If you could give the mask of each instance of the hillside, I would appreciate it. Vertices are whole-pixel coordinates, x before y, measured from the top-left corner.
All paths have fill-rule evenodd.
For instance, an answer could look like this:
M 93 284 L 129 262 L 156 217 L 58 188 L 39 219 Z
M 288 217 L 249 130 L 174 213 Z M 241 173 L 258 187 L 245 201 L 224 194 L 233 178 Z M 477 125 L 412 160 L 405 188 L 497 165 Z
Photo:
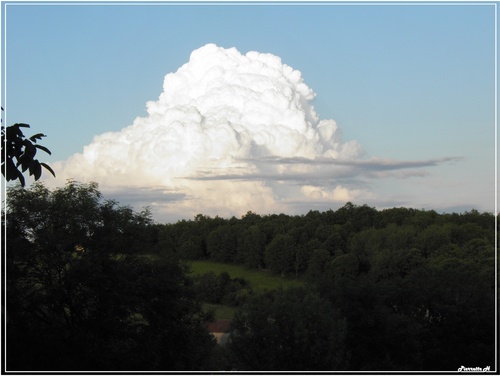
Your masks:
M 262 216 L 249 212 L 240 219 L 198 216 L 191 220 L 168 224 L 154 224 L 146 211 L 139 214 L 112 201 L 104 201 L 95 183 L 83 184 L 71 181 L 64 187 L 51 191 L 42 184 L 10 188 L 7 215 L 3 218 L 8 241 L 5 261 L 7 362 L 12 370 L 149 370 L 153 371 L 172 370 L 315 371 L 326 370 L 349 371 L 451 371 L 470 366 L 495 366 L 496 273 L 495 218 L 491 213 L 470 212 L 445 214 L 408 208 L 379 209 L 347 203 L 343 208 L 297 216 L 278 214 Z M 208 322 L 218 318 L 231 318 L 232 331 L 225 347 L 218 346 L 208 331 Z

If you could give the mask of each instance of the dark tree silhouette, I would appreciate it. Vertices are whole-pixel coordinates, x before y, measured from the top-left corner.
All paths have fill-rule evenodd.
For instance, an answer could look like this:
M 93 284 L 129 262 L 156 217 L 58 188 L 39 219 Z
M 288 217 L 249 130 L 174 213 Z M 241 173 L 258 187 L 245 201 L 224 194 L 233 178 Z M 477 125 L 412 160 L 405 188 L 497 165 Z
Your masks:
M 148 212 L 136 213 L 111 201 L 104 201 L 96 183 L 82 184 L 70 180 L 65 187 L 51 191 L 38 181 L 26 190 L 18 185 L 8 188 L 7 214 L 3 216 L 8 240 L 6 256 L 6 343 L 6 369 L 14 371 L 134 371 L 201 370 L 208 360 L 215 343 L 206 326 L 209 318 L 197 300 L 185 266 L 173 257 L 151 258 L 141 257 L 155 242 L 156 234 Z
M 42 176 L 42 167 L 48 170 L 54 177 L 55 174 L 51 167 L 45 163 L 38 161 L 35 157 L 38 150 L 42 150 L 50 155 L 51 153 L 49 149 L 41 145 L 36 142 L 47 136 L 41 133 L 38 133 L 28 138 L 27 139 L 20 128 L 30 128 L 29 124 L 21 123 L 17 123 L 7 127 L 1 126 L 1 168 L 2 174 L 8 181 L 19 180 L 22 186 L 25 187 L 25 179 L 23 175 L 26 171 L 37 181 Z

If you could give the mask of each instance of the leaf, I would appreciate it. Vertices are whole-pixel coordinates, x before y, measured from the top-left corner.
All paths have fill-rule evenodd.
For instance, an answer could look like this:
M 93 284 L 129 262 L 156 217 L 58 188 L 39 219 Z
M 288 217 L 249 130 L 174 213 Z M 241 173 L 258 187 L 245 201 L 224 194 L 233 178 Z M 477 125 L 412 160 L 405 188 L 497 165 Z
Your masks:
M 55 173 L 50 166 L 45 163 L 42 162 L 41 165 L 46 169 L 55 177 L 56 177 Z
M 30 125 L 29 124 L 21 123 L 17 123 L 11 126 L 14 127 L 19 127 L 30 128 Z
M 31 159 L 29 158 L 22 158 L 25 156 L 21 157 L 19 161 L 18 162 L 17 167 L 21 166 L 22 173 L 23 172 L 24 172 L 30 167 L 31 163 Z
M 33 160 L 29 167 L 29 173 L 34 176 L 35 181 L 39 179 L 41 176 L 42 171 L 40 163 L 39 164 L 38 160 Z
M 36 154 L 36 148 L 29 140 L 25 140 L 23 143 L 25 147 L 24 154 L 27 158 L 32 159 L 33 159 Z
M 36 162 L 35 179 L 35 181 L 39 180 L 42 174 L 42 168 L 39 162 L 37 160 Z
M 49 149 L 41 145 L 35 145 L 35 147 L 42 150 L 50 155 L 51 155 L 51 153 Z
M 18 126 L 14 125 L 13 125 L 6 128 L 6 136 L 8 141 L 11 142 L 16 142 L 21 140 L 25 137 L 23 133 Z
M 47 136 L 42 133 L 39 133 L 34 135 L 29 138 L 31 141 L 36 142 L 37 138 L 39 140 Z
M 34 175 L 35 169 L 35 165 L 34 161 L 28 165 L 29 170 L 29 174 L 32 175 Z M 23 172 L 25 171 L 24 169 Z
M 17 175 L 18 175 L 17 177 L 19 180 L 22 187 L 26 186 L 25 185 L 25 181 L 24 177 L 21 172 L 17 171 Z M 14 180 L 13 178 L 12 180 Z
M 14 164 L 12 160 L 8 160 L 7 163 L 7 175 L 6 177 L 7 181 L 15 180 L 18 179 L 23 187 L 25 186 L 25 181 L 24 177 Z
M 12 160 L 11 159 L 7 159 L 5 165 L 4 164 L 5 170 L 6 171 L 2 170 L 2 172 L 8 181 L 14 180 L 17 178 L 18 174 L 18 170 L 16 166 Z
M 16 167 L 17 170 L 21 165 L 21 170 L 24 172 L 28 169 L 31 163 L 32 159 L 26 154 L 22 154 L 19 156 L 16 155 L 17 162 Z

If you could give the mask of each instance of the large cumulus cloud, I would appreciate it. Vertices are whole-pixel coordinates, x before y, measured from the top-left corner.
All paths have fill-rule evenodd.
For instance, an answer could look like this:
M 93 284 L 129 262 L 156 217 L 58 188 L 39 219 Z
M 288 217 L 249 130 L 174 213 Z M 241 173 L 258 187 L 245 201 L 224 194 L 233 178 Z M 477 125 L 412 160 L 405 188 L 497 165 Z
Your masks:
M 348 189 L 348 180 L 340 180 L 349 176 L 357 163 L 343 161 L 358 161 L 364 152 L 356 141 L 343 141 L 338 127 L 334 120 L 320 120 L 312 104 L 315 94 L 304 82 L 300 72 L 283 63 L 279 57 L 267 53 L 249 52 L 245 56 L 234 48 L 224 49 L 211 43 L 192 52 L 189 61 L 175 72 L 165 75 L 162 93 L 157 100 L 146 103 L 148 116 L 135 118 L 133 124 L 117 132 L 109 132 L 96 136 L 91 144 L 65 161 L 54 164 L 59 183 L 70 177 L 80 181 L 97 181 L 104 191 L 113 191 L 115 195 L 136 191 L 136 201 L 151 206 L 153 211 L 167 213 L 173 217 L 191 217 L 197 213 L 213 215 L 239 215 L 251 210 L 261 213 L 287 210 L 292 202 L 349 200 L 368 193 L 361 189 Z

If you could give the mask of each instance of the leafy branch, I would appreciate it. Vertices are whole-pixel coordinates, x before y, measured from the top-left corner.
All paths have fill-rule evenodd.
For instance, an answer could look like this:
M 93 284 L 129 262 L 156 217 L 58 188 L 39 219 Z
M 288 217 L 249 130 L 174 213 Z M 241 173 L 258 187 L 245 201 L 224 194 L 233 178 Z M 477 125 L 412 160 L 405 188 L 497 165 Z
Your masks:
M 38 150 L 41 150 L 50 155 L 50 150 L 44 146 L 37 144 L 37 141 L 47 136 L 41 133 L 38 133 L 28 138 L 27 139 L 20 128 L 30 128 L 29 124 L 21 123 L 17 123 L 7 127 L 1 126 L 1 172 L 7 181 L 18 180 L 24 188 L 25 180 L 23 173 L 28 171 L 30 176 L 34 177 L 35 181 L 39 180 L 42 174 L 42 167 L 49 171 L 55 178 L 55 173 L 51 167 L 45 163 L 38 161 L 35 157 Z

